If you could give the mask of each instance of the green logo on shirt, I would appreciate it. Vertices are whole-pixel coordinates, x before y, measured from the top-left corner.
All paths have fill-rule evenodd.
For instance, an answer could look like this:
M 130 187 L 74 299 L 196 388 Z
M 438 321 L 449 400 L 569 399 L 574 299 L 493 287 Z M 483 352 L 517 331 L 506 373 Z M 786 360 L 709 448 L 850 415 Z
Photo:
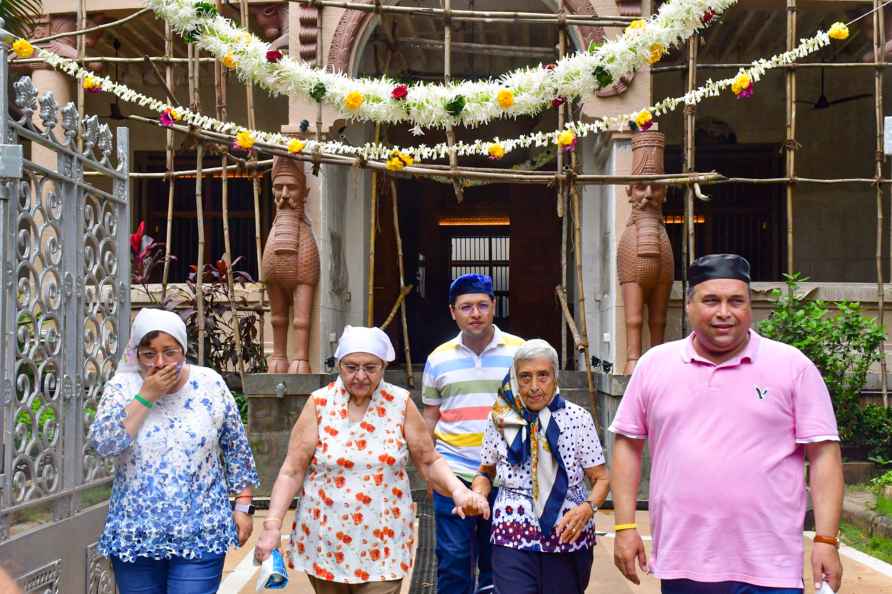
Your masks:
M 757 386 L 754 386 L 758 399 L 763 400 L 764 400 L 768 393 L 768 390 L 766 389 L 761 388 Z

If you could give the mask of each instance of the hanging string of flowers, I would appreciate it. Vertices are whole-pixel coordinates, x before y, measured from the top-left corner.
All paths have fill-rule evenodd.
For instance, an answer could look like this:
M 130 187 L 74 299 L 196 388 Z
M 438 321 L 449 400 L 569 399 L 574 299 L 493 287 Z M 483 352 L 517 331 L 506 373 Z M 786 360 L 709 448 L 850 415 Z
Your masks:
M 279 133 L 249 130 L 233 122 L 224 122 L 142 94 L 122 84 L 92 72 L 73 61 L 41 48 L 34 48 L 23 39 L 27 45 L 19 45 L 23 52 L 28 49 L 51 66 L 78 79 L 86 87 L 113 94 L 123 100 L 149 109 L 159 114 L 159 123 L 166 127 L 178 121 L 201 129 L 233 136 L 234 146 L 242 150 L 255 149 L 257 145 L 284 149 L 293 154 L 307 150 L 324 154 L 358 157 L 385 162 L 390 170 L 398 171 L 419 161 L 447 158 L 450 147 L 445 143 L 428 146 L 395 147 L 373 142 L 355 146 L 332 140 L 320 141 L 295 139 Z M 555 146 L 565 151 L 574 150 L 579 138 L 606 130 L 633 127 L 643 130 L 649 128 L 657 117 L 672 112 L 682 105 L 695 105 L 707 98 L 719 96 L 724 89 L 730 89 L 739 99 L 752 96 L 754 86 L 769 70 L 790 64 L 818 51 L 832 42 L 830 32 L 819 31 L 813 37 L 802 39 L 797 47 L 769 58 L 756 60 L 731 77 L 715 81 L 709 79 L 701 86 L 680 97 L 666 98 L 642 110 L 600 118 L 589 122 L 571 122 L 562 130 L 527 134 L 511 139 L 476 140 L 472 142 L 461 141 L 454 144 L 458 156 L 482 156 L 497 160 L 521 148 Z M 828 31 L 835 31 L 833 39 L 841 40 L 848 38 L 848 29 L 841 23 L 835 23 Z
M 451 125 L 479 126 L 498 118 L 537 114 L 568 99 L 585 98 L 645 65 L 657 63 L 668 50 L 703 29 L 738 0 L 670 0 L 662 4 L 654 17 L 633 21 L 618 38 L 573 54 L 547 66 L 516 69 L 496 79 L 447 83 L 401 84 L 388 77 L 356 78 L 314 67 L 305 62 L 288 57 L 217 13 L 213 3 L 190 0 L 147 0 L 147 5 L 187 40 L 213 55 L 245 81 L 252 81 L 274 94 L 301 94 L 335 109 L 345 118 L 391 124 L 405 122 L 415 125 L 419 133 L 421 127 L 443 129 Z

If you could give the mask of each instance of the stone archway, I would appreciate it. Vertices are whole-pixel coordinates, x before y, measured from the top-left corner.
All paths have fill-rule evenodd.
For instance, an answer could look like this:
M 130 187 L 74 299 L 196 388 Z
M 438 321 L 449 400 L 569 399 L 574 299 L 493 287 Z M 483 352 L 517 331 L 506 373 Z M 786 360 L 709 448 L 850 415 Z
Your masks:
M 375 13 L 350 10 L 346 10 L 339 21 L 331 42 L 328 53 L 327 66 L 337 72 L 350 72 L 351 61 L 357 43 L 364 38 L 363 34 Z M 603 27 L 579 27 L 578 32 L 582 48 L 586 48 L 592 40 L 599 43 L 605 38 Z M 571 14 L 588 15 L 598 16 L 589 0 L 565 0 L 565 5 Z M 371 4 L 373 0 L 364 0 L 365 3 Z

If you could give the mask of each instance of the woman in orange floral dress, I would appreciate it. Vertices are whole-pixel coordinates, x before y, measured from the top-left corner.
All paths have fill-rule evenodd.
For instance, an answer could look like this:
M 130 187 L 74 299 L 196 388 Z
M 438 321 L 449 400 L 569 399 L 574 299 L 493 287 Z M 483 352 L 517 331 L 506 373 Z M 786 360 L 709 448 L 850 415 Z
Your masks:
M 262 561 L 280 544 L 282 520 L 294 495 L 303 490 L 288 553 L 295 568 L 307 574 L 316 594 L 397 594 L 412 565 L 414 542 L 412 504 L 407 467 L 410 457 L 421 473 L 430 480 L 435 490 L 454 499 L 457 515 L 490 514 L 487 500 L 466 488 L 435 450 L 429 431 L 407 390 L 382 381 L 386 364 L 394 359 L 394 350 L 387 335 L 379 329 L 346 326 L 337 348 L 339 379 L 312 393 L 292 431 L 288 452 L 272 490 L 269 512 L 255 550 L 256 561 Z

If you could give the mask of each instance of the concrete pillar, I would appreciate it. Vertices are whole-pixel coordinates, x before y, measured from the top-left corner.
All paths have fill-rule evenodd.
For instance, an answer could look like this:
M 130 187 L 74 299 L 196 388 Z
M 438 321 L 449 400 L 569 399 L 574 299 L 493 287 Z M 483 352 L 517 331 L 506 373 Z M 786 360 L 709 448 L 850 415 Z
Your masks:
M 583 271 L 589 341 L 591 355 L 613 364 L 612 373 L 622 370 L 625 363 L 625 335 L 624 312 L 616 267 L 616 254 L 618 242 L 630 213 L 624 185 L 591 185 L 584 187 L 581 211 L 584 267 Z M 586 142 L 583 148 L 584 170 L 596 174 L 624 174 L 630 171 L 632 162 L 630 133 L 610 133 Z M 647 341 L 646 329 L 642 340 Z M 572 271 L 573 262 L 569 262 Z

